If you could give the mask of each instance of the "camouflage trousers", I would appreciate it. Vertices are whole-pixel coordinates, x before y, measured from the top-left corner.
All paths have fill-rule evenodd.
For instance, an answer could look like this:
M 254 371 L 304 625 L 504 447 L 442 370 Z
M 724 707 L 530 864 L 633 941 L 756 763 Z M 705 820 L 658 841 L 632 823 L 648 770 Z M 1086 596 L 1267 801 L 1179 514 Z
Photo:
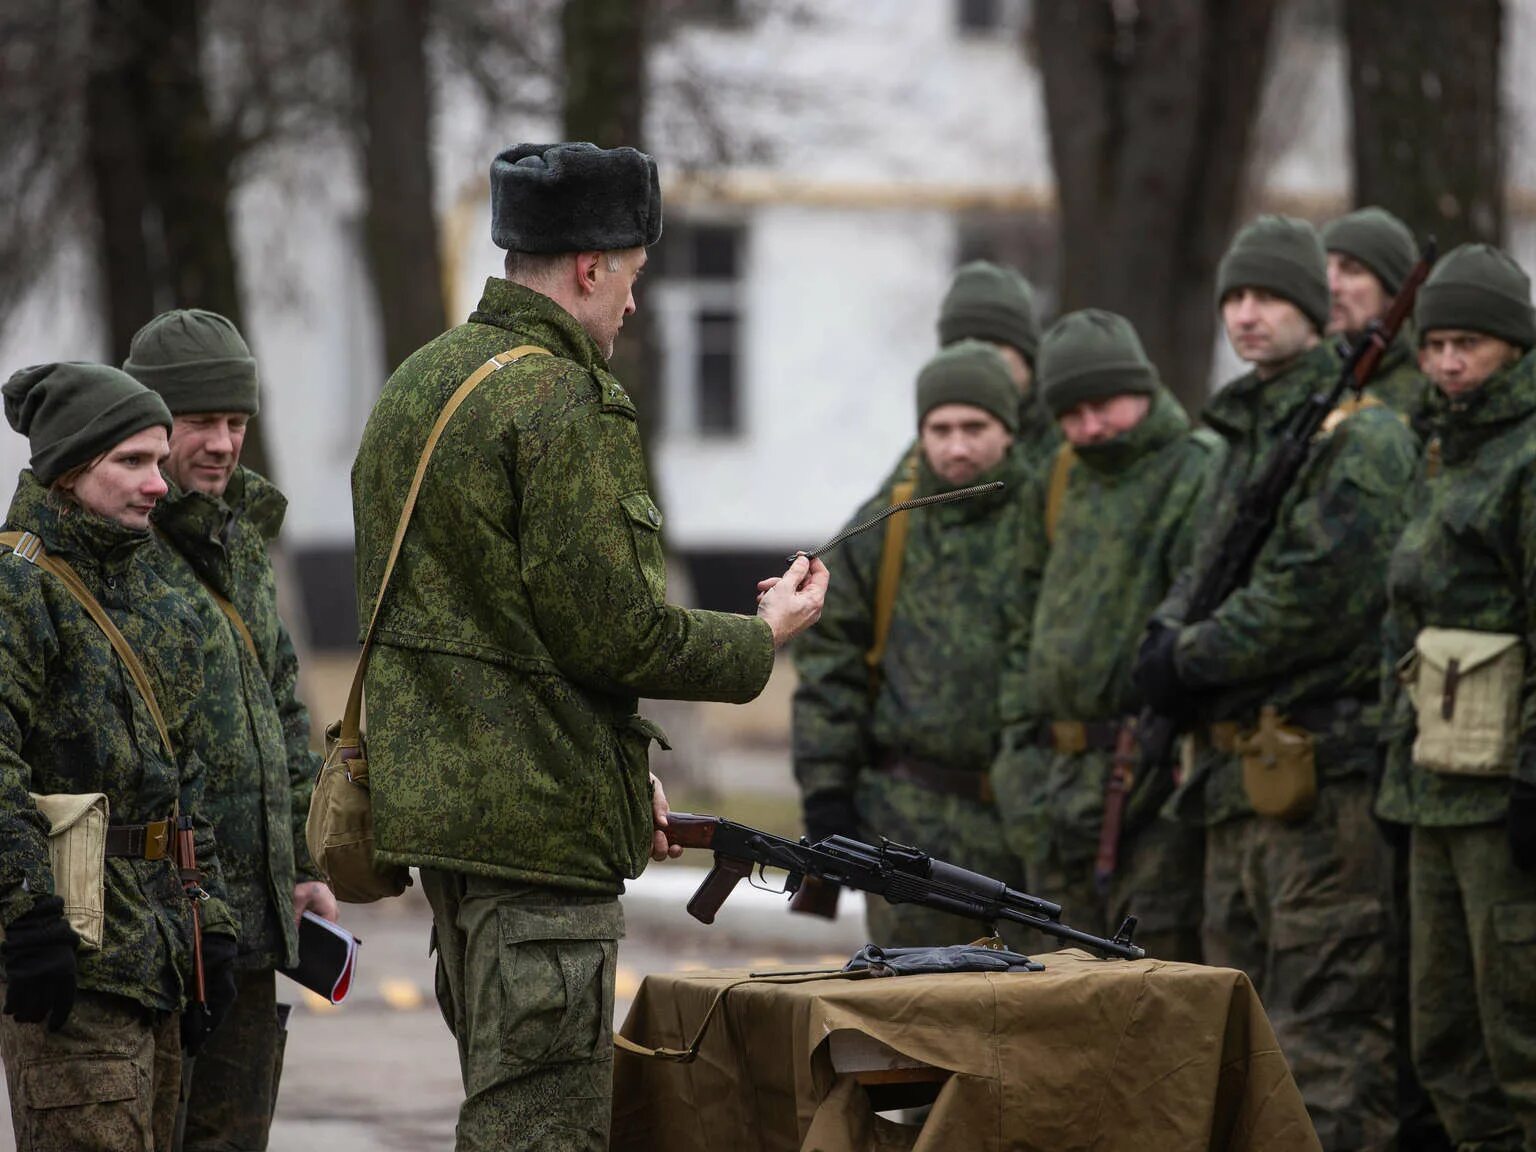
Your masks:
M 1094 877 L 1097 837 L 1073 845 L 1060 836 L 1051 838 L 1040 858 L 1028 860 L 1028 881 L 1033 892 L 1063 906 L 1063 920 L 1086 931 L 1113 936 L 1127 915 L 1138 916 L 1135 940 L 1152 958 L 1193 963 L 1201 962 L 1201 934 L 1204 830 L 1164 820 L 1155 820 L 1121 842 L 1115 875 L 1107 892 L 1101 892 Z
M 1411 1009 L 1414 1062 L 1452 1140 L 1460 1151 L 1536 1149 L 1536 876 L 1513 868 L 1503 825 L 1461 827 L 1414 827 L 1411 832 Z
M 1024 888 L 1023 865 L 1006 842 L 995 807 L 955 795 L 937 792 L 877 771 L 862 772 L 856 794 L 863 839 L 878 844 L 881 837 L 916 847 L 944 861 L 1003 881 L 1012 888 Z M 987 924 L 910 904 L 891 904 L 872 894 L 866 903 L 866 926 L 870 941 L 885 948 L 968 943 L 986 934 Z M 1009 947 L 1022 951 L 1039 950 L 1046 938 L 1017 925 L 997 924 L 998 931 Z
M 624 930 L 618 898 L 579 896 L 553 889 L 423 868 L 423 889 L 432 907 L 437 999 L 457 1044 L 465 1093 L 456 1130 L 456 1152 L 601 1152 L 608 1147 L 613 1069 L 612 1018 L 614 1007 L 617 943 Z
M 1319 790 L 1315 811 L 1293 824 L 1256 816 L 1238 818 L 1206 829 L 1204 942 L 1205 963 L 1244 970 L 1257 989 L 1326 1152 L 1391 1148 L 1396 1131 L 1396 1084 L 1392 998 L 1392 965 L 1389 957 L 1390 853 L 1370 817 L 1373 787 L 1365 778 L 1328 780 Z
M 177 1148 L 186 1152 L 265 1152 L 276 1102 L 286 1034 L 276 1000 L 276 974 L 271 968 L 237 972 L 237 998 L 230 1012 L 196 1057 L 191 1073 L 183 1137 Z
M 126 998 L 80 990 L 64 1029 L 50 1033 L 43 1024 L 18 1024 L 11 1016 L 0 1016 L 0 1058 L 5 1066 L 17 1152 L 160 1152 L 171 1147 L 180 1083 L 181 1048 L 178 1013 L 151 1011 Z

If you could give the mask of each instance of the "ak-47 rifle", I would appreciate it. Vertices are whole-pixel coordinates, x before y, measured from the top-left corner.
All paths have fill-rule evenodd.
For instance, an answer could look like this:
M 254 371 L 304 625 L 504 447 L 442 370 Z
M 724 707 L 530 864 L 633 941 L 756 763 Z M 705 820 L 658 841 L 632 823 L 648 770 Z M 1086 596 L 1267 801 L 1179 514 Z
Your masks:
M 1348 390 L 1358 394 L 1365 388 L 1383 356 L 1412 311 L 1417 292 L 1430 272 L 1438 253 L 1432 236 L 1384 316 L 1371 322 L 1359 340 L 1347 349 L 1333 387 L 1313 394 L 1284 431 L 1264 471 L 1241 494 L 1234 519 L 1214 554 L 1213 562 L 1200 576 L 1187 603 L 1182 624 L 1189 625 L 1208 619 L 1232 593 L 1245 584 L 1257 557 L 1273 530 L 1281 503 L 1305 465 L 1315 439 Z M 1180 728 L 1180 719 L 1147 707 L 1137 719 L 1137 738 L 1142 751 L 1141 770 L 1129 784 L 1106 795 L 1107 801 L 1127 806 L 1125 828 L 1146 820 L 1173 790 L 1171 771 L 1172 750 Z
M 795 893 L 804 879 L 812 877 L 884 897 L 890 903 L 912 903 L 991 924 L 1001 919 L 1031 927 L 1066 942 L 1080 945 L 1110 957 L 1141 959 L 1145 951 L 1131 941 L 1137 918 L 1129 916 L 1111 940 L 1062 924 L 1060 905 L 1007 887 L 1002 881 L 937 860 L 920 850 L 884 841 L 879 847 L 837 834 L 813 843 L 792 840 L 717 817 L 672 811 L 665 831 L 669 844 L 714 850 L 714 866 L 686 907 L 702 923 L 711 924 L 719 908 L 740 880 L 769 867 L 787 872 L 784 892 Z

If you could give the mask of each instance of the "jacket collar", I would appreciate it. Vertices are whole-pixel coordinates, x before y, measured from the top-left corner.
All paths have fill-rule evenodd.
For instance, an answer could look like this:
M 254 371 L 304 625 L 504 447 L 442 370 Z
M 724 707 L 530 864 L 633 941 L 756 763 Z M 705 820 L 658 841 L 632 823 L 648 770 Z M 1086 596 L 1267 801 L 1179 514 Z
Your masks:
M 1211 399 L 1201 416 L 1205 422 L 1228 438 L 1241 438 L 1255 431 L 1272 432 L 1285 426 L 1304 403 L 1316 392 L 1330 383 L 1337 373 L 1337 361 L 1331 348 L 1325 343 L 1319 343 L 1316 347 L 1302 354 L 1282 373 L 1267 380 L 1261 380 L 1256 372 L 1249 372 L 1231 382 Z
M 1440 433 L 1443 451 L 1450 458 L 1461 456 L 1508 425 L 1524 420 L 1536 412 L 1536 350 L 1526 352 L 1521 359 L 1497 372 L 1472 393 L 1453 399 L 1431 386 L 1430 410 L 1434 429 Z
M 62 557 L 78 568 L 94 569 L 105 575 L 118 575 L 127 568 L 137 550 L 150 539 L 149 531 L 130 528 L 114 520 L 100 516 L 51 494 L 36 478 L 31 469 L 22 470 L 6 520 L 7 526 L 14 530 L 30 531 L 40 538 L 47 550 Z
M 1156 452 L 1188 431 L 1191 423 L 1183 408 L 1166 389 L 1160 387 L 1154 395 L 1146 416 L 1135 426 L 1112 440 L 1099 444 L 1074 447 L 1073 452 L 1086 466 L 1103 475 L 1114 476 L 1127 470 L 1145 457 Z
M 522 342 L 536 344 L 558 357 L 576 362 L 589 371 L 606 370 L 607 363 L 596 343 L 573 316 L 552 299 L 533 290 L 499 277 L 489 277 L 478 307 L 469 318 L 471 323 L 488 324 L 517 333 Z

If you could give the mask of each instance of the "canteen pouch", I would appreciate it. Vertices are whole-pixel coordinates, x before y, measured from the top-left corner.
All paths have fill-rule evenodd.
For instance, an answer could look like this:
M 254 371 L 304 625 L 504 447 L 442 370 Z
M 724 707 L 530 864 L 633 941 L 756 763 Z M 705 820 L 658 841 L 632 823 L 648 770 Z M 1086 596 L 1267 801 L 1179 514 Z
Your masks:
M 1300 820 L 1310 814 L 1316 803 L 1317 785 L 1314 739 L 1310 732 L 1283 723 L 1275 706 L 1267 705 L 1262 709 L 1258 728 L 1238 736 L 1235 747 L 1241 762 L 1244 791 L 1256 814 L 1286 821 Z
M 86 950 L 99 950 L 103 943 L 106 836 L 109 819 L 109 801 L 104 793 L 33 795 L 29 794 L 39 812 L 50 824 L 48 846 L 55 891 L 62 901 L 66 920 L 79 937 L 79 948 Z
M 374 862 L 374 826 L 369 785 L 365 743 L 360 733 L 355 743 L 342 740 L 340 721 L 326 729 L 326 758 L 317 778 L 306 823 L 306 838 L 310 853 L 339 900 L 348 903 L 367 903 L 400 895 L 412 882 L 407 867 Z
M 1417 732 L 1412 754 L 1415 765 L 1437 773 L 1482 776 L 1508 776 L 1514 768 L 1525 657 L 1520 637 L 1510 634 L 1428 627 L 1419 632 L 1413 650 L 1399 668 L 1399 675 L 1415 708 Z

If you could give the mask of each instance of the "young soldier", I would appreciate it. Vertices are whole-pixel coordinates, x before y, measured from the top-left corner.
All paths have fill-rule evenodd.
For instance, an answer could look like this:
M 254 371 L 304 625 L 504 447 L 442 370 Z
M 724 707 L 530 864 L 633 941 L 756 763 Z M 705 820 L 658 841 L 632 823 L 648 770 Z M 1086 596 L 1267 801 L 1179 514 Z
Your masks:
M 1235 514 L 1239 496 L 1267 465 L 1281 434 L 1309 396 L 1333 383 L 1337 361 L 1320 341 L 1329 308 L 1325 253 L 1316 231 L 1304 221 L 1265 215 L 1239 233 L 1218 267 L 1218 299 L 1226 332 L 1237 354 L 1254 367 L 1215 396 L 1203 415 L 1229 446 L 1192 566 L 1157 612 L 1138 658 L 1135 682 L 1153 706 L 1187 719 L 1192 761 L 1175 808 L 1206 826 L 1204 959 L 1246 971 L 1258 989 L 1326 1150 L 1386 1148 L 1394 1135 L 1396 1096 L 1386 927 L 1389 875 L 1387 852 L 1370 816 L 1378 714 L 1379 628 L 1385 605 L 1385 562 L 1403 522 L 1402 493 L 1412 473 L 1417 445 L 1399 417 L 1384 405 L 1341 408 L 1321 433 L 1246 581 L 1207 620 L 1185 623 L 1183 609 L 1195 575 L 1206 569 Z
M 1433 434 L 1409 497 L 1410 520 L 1392 554 L 1388 577 L 1390 608 L 1384 630 L 1387 758 L 1376 810 L 1383 819 L 1410 826 L 1412 1048 L 1417 1071 L 1457 1148 L 1536 1148 L 1536 551 L 1536 325 L 1529 278 L 1503 251 L 1469 243 L 1442 259 L 1420 292 L 1416 312 L 1423 364 L 1436 388 L 1427 407 Z
M 1069 909 L 1090 930 L 1112 934 L 1128 912 L 1139 916 L 1138 943 L 1159 959 L 1199 961 L 1203 834 L 1171 821 L 1157 820 L 1121 840 L 1111 886 L 1102 892 L 1094 880 L 1106 786 L 1123 731 L 1141 707 L 1130 672 L 1146 621 L 1186 564 L 1221 441 L 1209 431 L 1193 431 L 1183 409 L 1161 383 L 1129 321 L 1112 313 L 1089 310 L 1066 315 L 1044 334 L 1039 353 L 1040 389 L 1066 440 L 1048 467 L 1032 475 L 1024 500 L 1023 629 L 1010 643 L 1010 661 L 1023 655 L 1023 715 L 1011 722 L 992 776 L 1005 829 L 1026 863 L 1030 887 Z
M 940 352 L 922 369 L 917 382 L 917 496 L 1002 480 L 1006 488 L 984 495 L 889 520 L 885 531 L 864 533 L 841 546 L 839 581 L 830 592 L 820 627 L 792 649 L 800 679 L 793 710 L 793 755 L 807 833 L 813 840 L 838 833 L 876 841 L 883 836 L 1020 887 L 1022 869 L 1004 841 L 987 774 L 1000 735 L 997 694 L 1005 605 L 1019 579 L 1019 488 L 1026 471 L 1015 443 L 1019 397 L 1006 365 L 993 349 L 977 341 L 963 341 Z M 978 923 L 931 910 L 873 899 L 867 904 L 870 940 L 883 946 L 968 943 L 984 931 Z M 859 509 L 853 520 L 865 519 L 889 503 L 882 494 Z M 890 600 L 882 605 L 881 585 L 890 588 Z
M 203 659 L 205 684 L 195 716 L 193 747 L 205 767 L 206 808 L 218 835 L 229 893 L 242 922 L 236 1004 L 230 1019 L 198 1056 L 191 1082 L 183 1147 L 189 1152 L 265 1148 L 278 1088 L 284 1036 L 276 998 L 275 969 L 297 963 L 297 920 L 305 909 L 334 920 L 336 902 L 309 858 L 303 829 L 319 760 L 311 750 L 309 714 L 297 697 L 297 661 L 289 634 L 277 614 L 275 580 L 267 549 L 281 527 L 287 500 L 268 480 L 238 464 L 248 424 L 259 410 L 256 365 L 244 340 L 229 319 L 196 309 L 164 312 L 135 334 L 124 369 L 163 398 L 174 418 L 164 471 L 170 489 L 151 517 L 156 539 L 145 552 L 157 574 L 189 599 L 210 635 Z

